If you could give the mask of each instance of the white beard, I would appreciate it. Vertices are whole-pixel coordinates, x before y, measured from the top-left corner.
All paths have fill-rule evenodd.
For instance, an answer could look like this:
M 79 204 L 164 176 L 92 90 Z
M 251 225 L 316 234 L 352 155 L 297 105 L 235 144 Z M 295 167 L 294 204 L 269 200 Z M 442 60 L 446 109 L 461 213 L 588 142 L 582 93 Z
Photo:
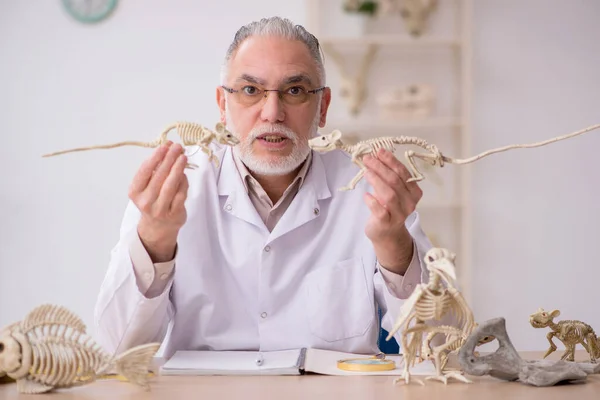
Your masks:
M 255 173 L 263 175 L 282 175 L 289 174 L 301 165 L 306 159 L 310 151 L 307 140 L 300 140 L 298 134 L 289 128 L 282 124 L 265 124 L 257 127 L 252 130 L 245 139 L 241 138 L 233 122 L 227 103 L 225 109 L 226 113 L 227 129 L 235 135 L 240 140 L 239 144 L 233 147 L 234 154 L 244 163 L 249 170 Z M 292 141 L 292 152 L 285 157 L 281 156 L 274 159 L 266 160 L 262 159 L 254 154 L 252 147 L 253 140 L 262 134 L 276 132 L 283 135 L 287 138 Z M 316 135 L 320 118 L 318 111 L 311 125 L 310 137 Z

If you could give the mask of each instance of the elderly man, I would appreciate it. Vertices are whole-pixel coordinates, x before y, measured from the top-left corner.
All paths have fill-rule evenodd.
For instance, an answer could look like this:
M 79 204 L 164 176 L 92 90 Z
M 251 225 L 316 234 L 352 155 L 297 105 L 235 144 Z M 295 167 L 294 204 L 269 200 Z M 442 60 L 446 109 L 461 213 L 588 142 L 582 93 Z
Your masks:
M 255 350 L 266 351 L 310 347 L 366 354 L 378 352 L 377 342 L 380 329 L 378 309 L 383 311 L 383 327 L 390 329 L 404 300 L 427 275 L 421 259 L 431 245 L 421 228 L 415 208 L 423 193 L 416 183 L 405 183 L 409 176 L 407 169 L 388 151 L 365 160 L 369 170 L 354 191 L 339 191 L 357 172 L 346 154 L 336 151 L 325 154 L 312 153 L 307 143 L 325 123 L 332 92 L 325 85 L 325 72 L 317 39 L 302 27 L 280 18 L 268 18 L 240 28 L 226 54 L 221 81 L 215 94 L 222 120 L 241 142 L 235 147 L 215 145 L 214 151 L 220 162 L 217 167 L 201 152 L 187 158 L 178 143 L 159 148 L 142 164 L 130 187 L 130 201 L 123 219 L 120 239 L 114 248 L 96 306 L 95 319 L 99 339 L 107 349 L 118 352 L 144 342 L 163 341 L 163 355 L 168 357 L 178 350 Z M 184 169 L 188 161 L 200 166 L 194 170 Z

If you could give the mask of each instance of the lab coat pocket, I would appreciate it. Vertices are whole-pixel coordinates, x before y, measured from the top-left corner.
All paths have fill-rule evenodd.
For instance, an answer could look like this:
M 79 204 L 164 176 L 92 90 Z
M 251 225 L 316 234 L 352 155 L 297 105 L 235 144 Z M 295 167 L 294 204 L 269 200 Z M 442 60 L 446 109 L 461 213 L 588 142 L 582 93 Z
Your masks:
M 308 322 L 312 334 L 327 342 L 338 341 L 364 335 L 374 321 L 374 308 L 372 296 L 372 290 L 369 289 L 361 257 L 339 261 L 333 268 L 321 268 L 311 272 L 306 286 Z

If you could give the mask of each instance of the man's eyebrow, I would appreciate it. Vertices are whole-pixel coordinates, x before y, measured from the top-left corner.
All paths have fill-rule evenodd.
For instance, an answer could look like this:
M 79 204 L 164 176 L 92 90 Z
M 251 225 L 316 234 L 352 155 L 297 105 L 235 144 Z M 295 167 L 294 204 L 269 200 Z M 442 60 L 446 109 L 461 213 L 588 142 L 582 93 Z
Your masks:
M 297 83 L 305 83 L 311 86 L 312 80 L 308 75 L 304 74 L 293 75 L 288 77 L 283 80 L 283 84 L 285 85 Z M 240 83 L 240 81 L 252 83 L 257 85 L 266 86 L 266 80 L 247 74 L 243 74 L 235 80 Z
M 299 74 L 299 75 L 290 76 L 284 80 L 284 84 L 299 83 L 304 82 L 311 86 L 312 82 L 312 81 L 308 75 L 303 74 Z
M 266 84 L 265 80 L 247 74 L 243 74 L 235 80 L 237 81 L 235 82 L 244 81 L 252 83 L 263 86 Z

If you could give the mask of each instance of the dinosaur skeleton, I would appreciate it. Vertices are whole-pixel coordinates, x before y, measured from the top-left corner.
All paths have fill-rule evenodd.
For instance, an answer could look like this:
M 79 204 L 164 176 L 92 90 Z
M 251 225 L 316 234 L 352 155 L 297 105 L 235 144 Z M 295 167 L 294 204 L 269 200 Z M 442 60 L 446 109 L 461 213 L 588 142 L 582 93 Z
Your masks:
M 436 374 L 425 378 L 437 380 L 447 384 L 448 378 L 454 378 L 466 383 L 471 383 L 460 371 L 444 371 L 448 353 L 458 351 L 471 332 L 476 326 L 472 312 L 460 292 L 456 289 L 455 284 L 456 277 L 454 264 L 455 254 L 446 249 L 433 247 L 425 254 L 425 263 L 430 275 L 430 281 L 426 284 L 419 284 L 401 308 L 400 313 L 386 340 L 390 340 L 396 332 L 400 331 L 401 350 L 404 356 L 404 371 L 400 377 L 394 380 L 394 384 L 403 379 L 410 384 L 411 377 L 409 369 L 420 359 L 432 357 L 436 369 Z M 446 335 L 446 341 L 440 345 L 430 348 L 430 341 L 437 333 Z M 431 325 L 432 322 L 439 321 L 446 316 L 453 316 L 457 325 Z M 420 385 L 425 384 L 420 380 L 416 380 Z M 427 333 L 425 343 L 422 336 Z M 420 358 L 417 352 L 421 350 Z
M 83 147 L 60 151 L 43 155 L 43 157 L 49 157 L 67 153 L 97 149 L 109 149 L 124 146 L 136 146 L 150 148 L 155 148 L 168 142 L 167 136 L 171 130 L 175 129 L 182 142 L 182 146 L 198 146 L 202 151 L 208 155 L 210 161 L 214 161 L 216 166 L 219 167 L 219 161 L 208 146 L 211 142 L 215 141 L 221 144 L 233 146 L 239 144 L 239 140 L 230 132 L 226 128 L 224 124 L 220 122 L 216 124 L 215 132 L 201 125 L 190 122 L 175 122 L 165 128 L 158 138 L 150 142 L 132 141 L 125 141 L 112 144 Z M 194 164 L 188 163 L 186 167 L 194 169 L 198 166 Z
M 560 315 L 560 310 L 555 310 L 548 312 L 540 307 L 536 312 L 530 315 L 530 324 L 536 329 L 548 327 L 552 330 L 547 335 L 547 339 L 550 343 L 550 347 L 545 354 L 543 358 L 545 358 L 553 352 L 557 350 L 557 347 L 551 338 L 556 337 L 565 345 L 566 349 L 560 360 L 571 361 L 575 361 L 574 354 L 576 345 L 581 344 L 589 355 L 591 363 L 596 363 L 598 358 L 600 358 L 600 339 L 590 325 L 581 321 L 575 320 L 563 320 L 556 323 L 552 320 Z
M 351 114 L 355 116 L 359 114 L 362 107 L 368 96 L 367 83 L 368 71 L 376 55 L 379 46 L 375 44 L 369 44 L 366 52 L 363 56 L 362 61 L 355 76 L 351 76 L 346 67 L 347 64 L 339 53 L 335 50 L 333 46 L 323 42 L 322 48 L 331 55 L 338 68 L 341 78 L 341 85 L 340 96 L 345 99 L 348 108 Z
M 599 128 L 600 124 L 596 124 L 581 130 L 543 141 L 526 144 L 515 144 L 489 150 L 468 158 L 462 159 L 445 156 L 436 146 L 419 137 L 405 136 L 372 138 L 350 145 L 343 142 L 341 131 L 337 129 L 329 133 L 315 137 L 309 140 L 309 145 L 313 150 L 323 153 L 340 149 L 350 154 L 352 162 L 359 166 L 360 170 L 347 186 L 340 188 L 341 191 L 352 190 L 364 175 L 366 167 L 361 159 L 366 155 L 376 155 L 380 149 L 388 150 L 394 153 L 397 145 L 413 145 L 423 148 L 427 153 L 416 152 L 412 150 L 406 150 L 405 155 L 411 175 L 407 182 L 418 182 L 424 179 L 415 163 L 415 158 L 420 159 L 434 166 L 444 167 L 444 163 L 459 165 L 472 163 L 492 154 L 518 148 L 531 148 L 538 147 L 577 136 Z

